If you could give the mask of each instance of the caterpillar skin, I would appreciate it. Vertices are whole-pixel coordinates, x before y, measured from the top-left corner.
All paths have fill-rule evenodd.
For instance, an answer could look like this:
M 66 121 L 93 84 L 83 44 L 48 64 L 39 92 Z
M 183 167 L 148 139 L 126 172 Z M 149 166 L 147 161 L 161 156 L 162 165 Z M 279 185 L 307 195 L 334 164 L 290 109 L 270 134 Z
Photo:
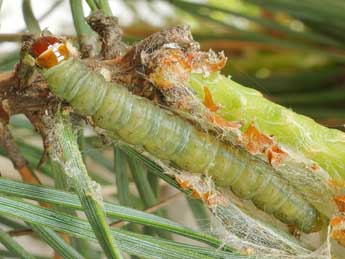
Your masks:
M 56 95 L 70 103 L 73 108 L 82 115 L 87 115 L 92 117 L 97 126 L 116 133 L 128 143 L 142 146 L 149 152 L 160 159 L 169 160 L 182 169 L 197 173 L 206 173 L 211 176 L 219 186 L 230 187 L 237 196 L 244 199 L 251 199 L 256 206 L 264 211 L 272 214 L 278 219 L 287 224 L 292 224 L 304 232 L 315 231 L 319 226 L 319 212 L 312 206 L 286 182 L 275 175 L 273 169 L 268 165 L 256 159 L 245 151 L 225 144 L 219 141 L 213 136 L 197 130 L 190 124 L 153 104 L 147 100 L 132 94 L 125 88 L 108 82 L 98 73 L 90 70 L 78 60 L 71 58 L 48 69 L 43 69 L 42 73 L 48 82 L 50 90 Z

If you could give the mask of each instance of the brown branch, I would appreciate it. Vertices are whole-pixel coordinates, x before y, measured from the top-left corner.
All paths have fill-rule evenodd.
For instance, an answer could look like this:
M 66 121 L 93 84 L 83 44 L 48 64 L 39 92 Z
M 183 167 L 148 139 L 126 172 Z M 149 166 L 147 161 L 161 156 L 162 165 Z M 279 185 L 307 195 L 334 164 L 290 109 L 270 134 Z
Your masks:
M 30 168 L 29 168 L 25 159 L 21 154 L 17 145 L 11 133 L 8 128 L 4 123 L 0 123 L 0 142 L 1 144 L 5 149 L 7 153 L 15 168 L 17 169 L 21 176 L 24 182 L 32 184 L 40 184 L 40 180 L 38 178 Z
M 8 128 L 4 123 L 0 123 L 0 142 L 2 146 L 6 149 L 7 153 L 15 168 L 20 169 L 18 168 L 23 168 L 27 164 L 25 160 L 20 153 L 19 149 L 14 140 L 13 137 Z
M 21 42 L 25 37 L 32 35 L 29 33 L 1 33 L 0 36 L 0 41 L 3 42 Z
M 102 49 L 100 54 L 103 59 L 110 59 L 115 58 L 120 56 L 125 49 L 125 45 L 122 41 L 122 36 L 123 32 L 118 22 L 118 18 L 113 16 L 104 16 L 101 11 L 97 11 L 92 13 L 89 17 L 86 18 L 87 22 L 94 31 L 97 32 L 101 39 L 102 45 Z
M 21 60 L 14 71 L 0 73 L 0 104 L 2 108 L 9 116 L 17 114 L 42 110 L 46 109 L 49 103 L 56 98 L 49 93 L 47 85 L 41 76 L 34 72 L 33 67 L 32 67 Z M 29 44 L 28 42 L 22 50 L 22 54 L 23 56 L 27 55 Z
M 30 235 L 34 234 L 33 230 L 29 228 L 24 228 L 26 229 L 18 229 L 7 231 L 7 235 L 8 233 L 9 235 L 14 237 L 19 236 Z
M 4 86 L 2 85 L 7 85 L 14 80 L 15 74 L 15 72 L 13 71 L 8 71 L 10 72 L 6 72 L 0 73 L 0 87 Z
M 182 192 L 178 192 L 173 195 L 170 196 L 156 204 L 144 210 L 145 212 L 149 213 L 153 213 L 158 210 L 168 205 L 172 202 L 181 197 L 183 193 Z

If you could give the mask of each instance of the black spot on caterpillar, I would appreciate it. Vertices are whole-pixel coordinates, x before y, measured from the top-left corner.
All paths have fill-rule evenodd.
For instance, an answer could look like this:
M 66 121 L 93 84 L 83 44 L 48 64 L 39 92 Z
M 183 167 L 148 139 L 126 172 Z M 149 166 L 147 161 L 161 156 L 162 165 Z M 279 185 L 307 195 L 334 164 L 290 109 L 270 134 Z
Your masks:
M 320 216 L 317 210 L 311 205 L 291 186 L 286 181 L 275 175 L 274 169 L 267 164 L 257 159 L 244 150 L 221 142 L 211 135 L 197 130 L 188 122 L 160 108 L 147 100 L 132 94 L 125 88 L 112 83 L 106 82 L 102 76 L 96 72 L 90 70 L 77 59 L 69 59 L 41 72 L 48 82 L 50 90 L 56 95 L 70 103 L 73 108 L 82 115 L 88 115 L 92 117 L 97 126 L 113 132 L 120 136 L 126 142 L 144 147 L 148 152 L 160 159 L 169 160 L 182 169 L 195 173 L 206 173 L 211 176 L 219 186 L 230 187 L 237 196 L 243 199 L 250 199 L 259 208 L 274 215 L 278 219 L 287 224 L 291 224 L 305 232 L 309 232 L 317 230 L 320 224 Z

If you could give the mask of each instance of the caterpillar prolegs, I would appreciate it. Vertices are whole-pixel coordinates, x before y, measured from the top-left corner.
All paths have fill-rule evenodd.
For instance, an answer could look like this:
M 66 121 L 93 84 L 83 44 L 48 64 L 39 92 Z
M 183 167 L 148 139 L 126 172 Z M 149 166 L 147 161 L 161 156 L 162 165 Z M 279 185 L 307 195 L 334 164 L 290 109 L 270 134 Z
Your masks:
M 180 168 L 195 173 L 206 173 L 211 176 L 219 186 L 230 187 L 237 196 L 244 199 L 251 199 L 256 206 L 264 211 L 272 214 L 278 219 L 287 224 L 291 224 L 305 232 L 315 231 L 319 226 L 320 215 L 316 209 L 311 205 L 292 187 L 284 180 L 275 175 L 274 169 L 267 164 L 258 160 L 243 149 L 222 143 L 212 135 L 199 131 L 186 121 L 153 104 L 148 100 L 134 95 L 125 88 L 115 84 L 107 82 L 99 73 L 89 70 L 80 60 L 72 58 L 56 63 L 48 69 L 43 69 L 42 73 L 49 85 L 49 89 L 56 95 L 70 103 L 73 108 L 82 115 L 92 116 L 96 125 L 107 130 L 114 132 L 127 142 L 134 145 L 140 145 L 157 158 L 170 161 Z

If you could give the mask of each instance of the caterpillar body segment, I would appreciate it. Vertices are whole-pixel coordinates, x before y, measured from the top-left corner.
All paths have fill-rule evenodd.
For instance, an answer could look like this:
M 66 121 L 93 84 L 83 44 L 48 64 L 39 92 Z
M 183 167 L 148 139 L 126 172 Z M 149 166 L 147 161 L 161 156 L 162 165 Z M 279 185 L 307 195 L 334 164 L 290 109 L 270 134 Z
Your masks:
M 206 173 L 214 179 L 217 185 L 231 188 L 235 194 L 244 199 L 251 199 L 257 207 L 273 215 L 284 223 L 296 225 L 299 229 L 305 232 L 315 231 L 319 226 L 320 215 L 316 209 L 311 205 L 292 187 L 284 180 L 277 176 L 270 165 L 259 160 L 243 149 L 222 143 L 212 135 L 199 131 L 186 121 L 160 108 L 147 100 L 132 94 L 126 89 L 113 83 L 106 82 L 100 74 L 90 70 L 77 59 L 71 58 L 48 69 L 43 69 L 42 73 L 48 82 L 50 90 L 59 97 L 69 102 L 80 114 L 91 116 L 97 126 L 117 133 L 122 139 L 131 144 L 143 146 L 150 153 L 160 159 L 172 161 L 179 168 L 195 173 Z

